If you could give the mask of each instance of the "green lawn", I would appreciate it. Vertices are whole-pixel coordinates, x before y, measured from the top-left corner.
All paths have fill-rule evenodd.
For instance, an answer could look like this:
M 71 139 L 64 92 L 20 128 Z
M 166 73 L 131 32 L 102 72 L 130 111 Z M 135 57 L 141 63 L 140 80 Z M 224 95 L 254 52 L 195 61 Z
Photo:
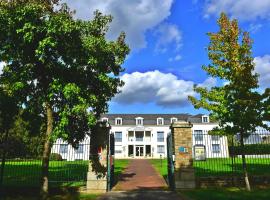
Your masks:
M 246 191 L 242 189 L 236 188 L 225 188 L 221 189 L 219 188 L 217 189 L 198 189 L 185 191 L 181 191 L 181 193 L 188 197 L 192 200 L 252 200 L 250 199 L 259 200 L 269 200 L 270 196 L 270 190 L 269 188 L 265 189 L 254 189 L 253 191 L 249 192 Z
M 235 158 L 234 162 L 234 168 L 232 169 L 232 160 L 229 158 L 210 158 L 205 161 L 194 161 L 193 165 L 195 169 L 196 176 L 200 177 L 215 176 L 223 176 L 232 175 L 232 171 L 233 169 L 235 175 L 241 175 L 242 173 L 242 162 L 241 158 Z M 248 171 L 250 175 L 269 175 L 270 177 L 270 158 L 248 158 L 246 159 L 247 161 Z M 162 166 L 160 159 L 152 159 L 154 160 L 150 160 L 150 161 L 157 171 L 165 178 L 167 177 L 167 161 L 165 158 L 162 162 Z
M 115 159 L 115 163 L 114 176 L 115 176 L 114 185 L 118 182 L 119 179 L 121 174 L 127 166 L 129 164 L 130 160 L 124 159 L 117 159 L 116 161 Z
M 167 159 L 153 159 L 149 160 L 150 162 L 154 167 L 159 174 L 160 174 L 166 181 L 168 172 L 167 169 Z
M 87 174 L 88 168 L 88 161 L 50 161 L 49 174 L 50 185 L 54 187 L 65 186 L 80 186 L 85 185 L 86 181 Z M 26 187 L 34 187 L 40 185 L 41 169 L 41 161 L 33 160 L 23 161 L 19 161 L 13 160 L 11 161 L 7 161 L 5 165 L 4 178 L 4 186 L 21 187 L 21 186 Z M 128 163 L 128 160 L 115 160 L 115 175 L 116 179 L 120 176 L 121 171 L 125 168 Z
M 242 159 L 240 158 L 235 158 L 234 161 L 234 165 L 232 165 L 232 159 L 230 158 L 210 158 L 205 161 L 198 161 L 194 162 L 193 167 L 194 165 L 196 175 L 200 177 L 211 176 L 225 176 L 229 174 L 231 175 L 233 170 L 234 174 L 237 175 L 241 175 L 242 173 Z M 270 158 L 248 158 L 246 159 L 247 163 L 248 171 L 250 175 L 270 175 Z

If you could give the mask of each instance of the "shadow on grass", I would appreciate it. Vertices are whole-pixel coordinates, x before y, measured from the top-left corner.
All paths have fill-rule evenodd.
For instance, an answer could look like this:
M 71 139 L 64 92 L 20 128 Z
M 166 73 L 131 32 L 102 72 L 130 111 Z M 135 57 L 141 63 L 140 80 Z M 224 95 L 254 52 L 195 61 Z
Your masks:
M 29 200 L 36 199 L 41 199 L 41 198 L 39 194 L 40 192 L 39 187 L 5 187 L 2 191 L 1 197 L 3 197 L 0 199 L 8 199 L 12 200 L 23 199 L 21 200 L 27 199 L 31 199 Z M 79 187 L 63 187 L 61 188 L 50 188 L 49 200 L 66 199 L 75 200 L 80 199 Z

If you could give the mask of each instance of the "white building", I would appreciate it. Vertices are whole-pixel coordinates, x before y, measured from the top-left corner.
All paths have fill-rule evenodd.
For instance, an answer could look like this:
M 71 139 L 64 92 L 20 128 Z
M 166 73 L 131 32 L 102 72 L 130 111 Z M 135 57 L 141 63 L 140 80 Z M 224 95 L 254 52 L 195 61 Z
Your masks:
M 225 137 L 214 136 L 208 135 L 208 131 L 211 130 L 219 124 L 215 123 L 211 123 L 209 120 L 209 116 L 205 115 L 194 115 L 194 116 L 187 114 L 104 114 L 101 119 L 103 121 L 108 121 L 111 126 L 111 131 L 115 136 L 115 158 L 158 158 L 167 156 L 167 144 L 166 139 L 171 130 L 170 129 L 171 124 L 175 121 L 190 121 L 193 125 L 192 129 L 193 139 L 193 146 L 197 145 L 205 147 L 206 157 L 210 158 L 217 157 L 228 157 L 228 151 L 227 138 Z
M 207 133 L 219 124 L 215 123 L 211 123 L 209 120 L 209 116 L 205 115 L 173 114 L 105 114 L 101 116 L 101 120 L 109 123 L 111 127 L 111 133 L 113 133 L 115 137 L 115 158 L 158 158 L 167 156 L 167 145 L 166 139 L 171 130 L 170 129 L 171 124 L 176 121 L 188 121 L 192 123 L 193 147 L 198 146 L 205 148 L 206 158 L 225 157 L 229 157 L 227 139 L 226 137 L 212 136 Z M 63 159 L 70 160 L 89 160 L 90 138 L 86 137 L 84 141 L 80 143 L 79 147 L 76 151 L 71 145 L 65 144 L 60 138 L 53 146 L 52 153 L 57 153 L 61 155 Z

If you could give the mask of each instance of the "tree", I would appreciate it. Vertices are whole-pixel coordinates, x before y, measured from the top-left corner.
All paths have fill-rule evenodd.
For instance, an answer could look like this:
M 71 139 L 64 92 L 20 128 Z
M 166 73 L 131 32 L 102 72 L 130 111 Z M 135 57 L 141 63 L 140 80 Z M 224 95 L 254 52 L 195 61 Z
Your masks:
M 240 144 L 243 149 L 244 143 L 244 137 L 248 137 L 250 133 L 255 131 L 255 128 L 259 126 L 266 127 L 266 126 L 263 122 L 266 111 L 264 109 L 265 97 L 258 92 L 258 74 L 254 73 L 254 64 L 251 50 L 252 48 L 252 42 L 247 32 L 243 32 L 239 29 L 237 20 L 230 20 L 223 12 L 218 20 L 219 30 L 217 33 L 208 33 L 210 39 L 210 43 L 208 47 L 208 55 L 211 62 L 208 66 L 203 66 L 203 69 L 211 76 L 217 78 L 227 83 L 222 86 L 213 87 L 210 89 L 195 86 L 195 91 L 200 94 L 200 98 L 190 97 L 189 98 L 195 108 L 203 108 L 208 110 L 219 123 L 219 127 L 218 127 L 212 131 L 213 134 L 230 135 L 240 134 Z M 243 151 L 242 156 L 242 164 L 245 180 L 247 190 L 250 190 L 250 185 L 248 176 L 245 156 Z
M 15 116 L 17 115 L 18 111 L 17 103 L 15 98 L 7 94 L 3 87 L 4 86 L 0 86 L 0 135 L 0 143 L 2 151 L 0 151 L 2 154 L 0 174 L 0 186 L 2 185 L 3 179 L 5 162 L 7 149 L 6 143 L 8 139 L 9 132 L 14 123 Z
M 120 72 L 124 70 L 121 66 L 130 50 L 125 43 L 125 34 L 121 33 L 116 41 L 107 41 L 105 36 L 112 18 L 111 16 L 105 16 L 96 10 L 94 19 L 89 21 L 75 20 L 73 14 L 65 4 L 60 5 L 58 0 L 48 0 L 44 1 L 38 0 L 2 0 L 0 4 L 0 61 L 7 63 L 0 78 L 1 83 L 6 85 L 10 93 L 19 98 L 19 105 L 37 116 L 43 116 L 46 124 L 45 139 L 42 160 L 42 190 L 45 197 L 48 192 L 48 171 L 50 151 L 53 143 L 57 138 L 62 138 L 76 147 L 89 131 L 101 114 L 107 110 L 107 103 L 118 91 L 118 87 L 123 84 L 119 77 Z

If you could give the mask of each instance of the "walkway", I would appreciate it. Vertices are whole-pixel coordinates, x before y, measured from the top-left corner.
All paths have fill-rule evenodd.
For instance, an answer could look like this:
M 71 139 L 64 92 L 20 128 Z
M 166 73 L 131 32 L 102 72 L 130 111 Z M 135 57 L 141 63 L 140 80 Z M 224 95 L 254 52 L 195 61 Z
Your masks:
M 139 159 L 135 159 L 137 160 L 132 160 L 129 165 L 121 176 L 119 181 L 117 185 L 115 186 L 114 190 L 126 191 L 131 190 L 139 190 L 137 189 L 145 190 L 152 189 L 150 190 L 157 189 L 163 189 L 168 186 L 167 185 L 165 181 L 155 170 L 149 161 L 150 160 Z
M 169 200 L 183 200 L 183 198 L 180 198 L 178 194 L 174 192 L 166 190 L 167 189 L 167 185 L 164 179 L 157 173 L 148 160 L 136 159 L 138 160 L 132 160 L 129 165 L 126 169 L 121 176 L 120 180 L 114 188 L 112 192 L 109 192 L 99 198 L 99 200 Z

